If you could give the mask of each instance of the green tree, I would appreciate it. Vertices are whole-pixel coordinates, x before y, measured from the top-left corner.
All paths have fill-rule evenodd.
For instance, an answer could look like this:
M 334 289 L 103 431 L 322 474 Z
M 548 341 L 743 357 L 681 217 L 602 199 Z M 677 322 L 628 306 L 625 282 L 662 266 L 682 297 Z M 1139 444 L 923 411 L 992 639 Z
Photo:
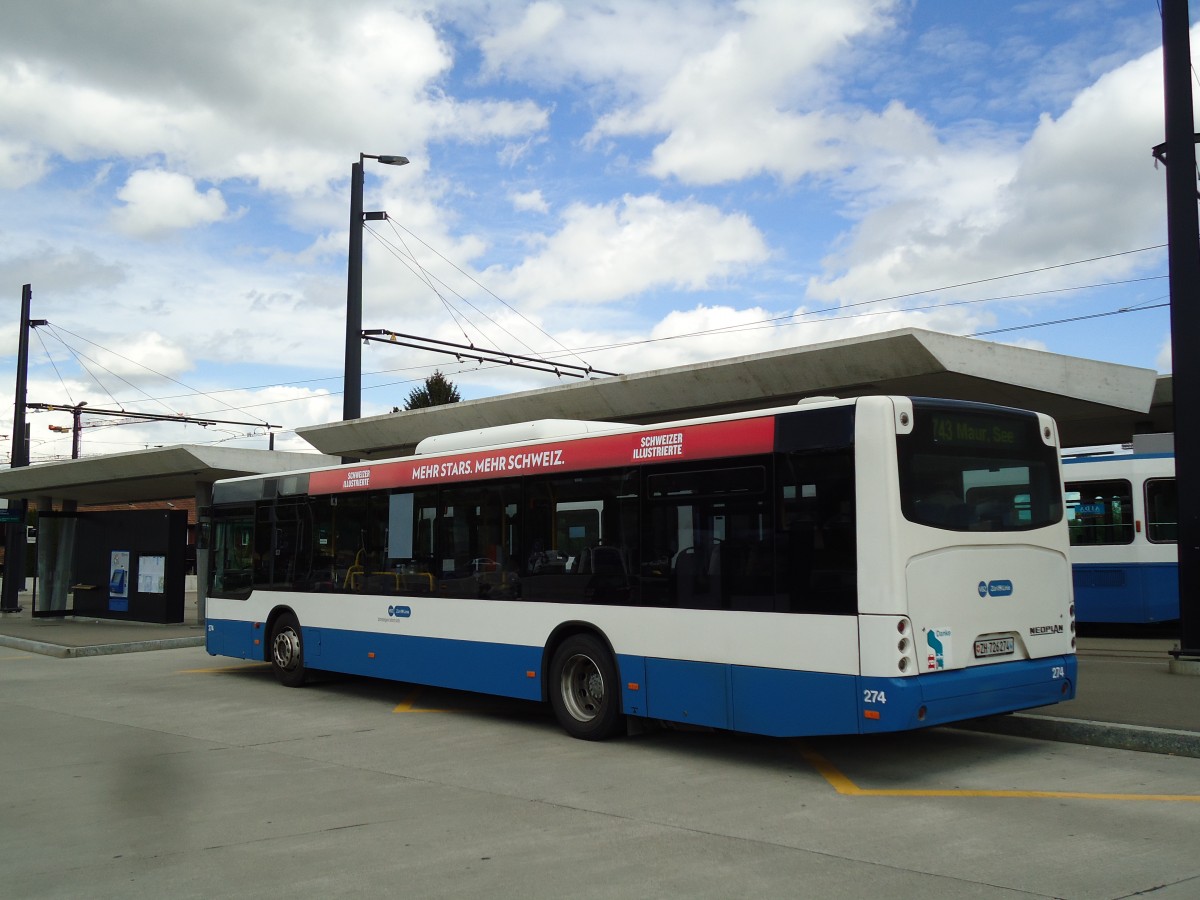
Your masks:
M 404 408 L 406 411 L 459 402 L 462 398 L 456 386 L 439 371 L 435 371 L 432 375 L 426 378 L 423 385 L 412 390 L 407 397 Z M 400 412 L 399 407 L 394 407 L 392 412 Z

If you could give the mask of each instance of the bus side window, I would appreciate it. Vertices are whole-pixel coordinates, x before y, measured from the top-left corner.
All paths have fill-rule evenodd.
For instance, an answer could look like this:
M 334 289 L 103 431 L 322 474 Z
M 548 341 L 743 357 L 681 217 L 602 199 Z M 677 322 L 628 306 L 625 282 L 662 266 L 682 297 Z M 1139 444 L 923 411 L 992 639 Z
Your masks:
M 522 561 L 521 598 L 534 601 L 621 605 L 638 602 L 638 583 L 631 575 L 636 569 L 638 488 L 635 470 L 613 470 L 585 476 L 558 476 L 529 479 L 526 484 L 525 545 L 529 548 Z
M 775 608 L 773 570 L 769 563 L 775 540 L 765 458 L 731 460 L 727 467 L 716 468 L 709 462 L 686 468 L 649 472 L 646 479 L 649 509 L 641 583 L 643 604 L 698 609 L 723 609 L 771 611 Z
M 509 483 L 449 485 L 439 492 L 432 553 L 433 569 L 429 576 L 436 585 L 435 592 L 440 596 L 485 599 L 511 599 L 517 595 L 519 582 L 516 567 L 516 516 L 519 509 L 519 485 Z
M 789 454 L 780 460 L 778 499 L 780 509 L 779 550 L 776 555 L 777 611 L 853 615 L 857 610 L 857 571 L 854 475 L 852 451 L 836 449 L 817 453 Z

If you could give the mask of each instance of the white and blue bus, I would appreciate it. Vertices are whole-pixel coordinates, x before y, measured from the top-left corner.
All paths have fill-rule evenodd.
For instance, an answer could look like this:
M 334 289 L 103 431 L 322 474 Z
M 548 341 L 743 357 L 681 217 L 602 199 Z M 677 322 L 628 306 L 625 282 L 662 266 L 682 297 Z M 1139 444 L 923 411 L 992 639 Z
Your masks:
M 1100 624 L 1150 624 L 1179 620 L 1176 487 L 1174 455 L 1134 453 L 1064 459 L 1064 477 L 1078 622 Z
M 210 654 L 269 661 L 283 685 L 299 686 L 309 670 L 323 670 L 549 702 L 561 726 L 576 738 L 605 739 L 637 717 L 776 736 L 898 731 L 1055 703 L 1075 696 L 1075 625 L 1056 424 L 1046 415 L 972 403 L 899 397 L 819 398 L 795 406 L 647 426 L 550 420 L 429 438 L 408 458 L 217 482 L 214 493 L 207 645 Z

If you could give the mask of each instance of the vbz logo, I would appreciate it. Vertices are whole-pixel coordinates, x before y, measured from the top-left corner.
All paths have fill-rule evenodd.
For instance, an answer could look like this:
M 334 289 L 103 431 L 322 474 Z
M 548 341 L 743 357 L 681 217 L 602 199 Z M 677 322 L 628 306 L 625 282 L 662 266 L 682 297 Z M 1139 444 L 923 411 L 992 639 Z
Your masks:
M 411 616 L 411 609 L 407 606 L 388 606 L 388 615 L 393 617 L 406 618 Z
M 991 581 L 981 581 L 978 586 L 978 593 L 981 598 L 989 596 L 996 597 L 1010 597 L 1013 593 L 1013 583 L 1009 580 L 993 580 Z

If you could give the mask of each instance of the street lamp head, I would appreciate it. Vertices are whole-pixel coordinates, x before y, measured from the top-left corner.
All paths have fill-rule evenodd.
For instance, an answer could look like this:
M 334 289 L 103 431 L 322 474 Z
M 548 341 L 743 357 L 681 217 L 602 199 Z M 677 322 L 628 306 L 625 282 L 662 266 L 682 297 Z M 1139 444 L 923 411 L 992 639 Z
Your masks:
M 378 155 L 362 154 L 364 158 L 370 158 L 378 160 L 381 164 L 399 166 L 405 165 L 409 163 L 409 159 L 403 156 L 389 155 Z

